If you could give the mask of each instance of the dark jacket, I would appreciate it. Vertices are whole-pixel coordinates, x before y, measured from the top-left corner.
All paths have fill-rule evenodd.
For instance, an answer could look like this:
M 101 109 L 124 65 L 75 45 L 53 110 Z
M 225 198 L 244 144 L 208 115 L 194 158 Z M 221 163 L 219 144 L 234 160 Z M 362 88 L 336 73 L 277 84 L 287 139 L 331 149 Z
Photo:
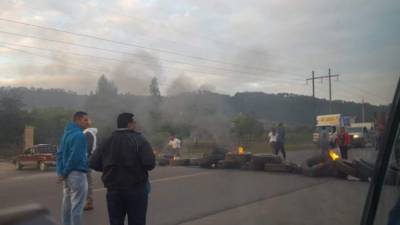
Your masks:
M 285 141 L 285 128 L 283 126 L 279 126 L 277 129 L 277 142 L 284 143 Z
M 90 159 L 89 167 L 97 171 L 103 172 L 102 179 L 104 186 L 108 189 L 131 189 L 148 182 L 148 171 L 149 171 L 155 168 L 155 156 L 149 142 L 139 133 L 135 131 L 127 129 L 120 129 L 112 133 L 114 134 L 109 138 L 95 151 Z

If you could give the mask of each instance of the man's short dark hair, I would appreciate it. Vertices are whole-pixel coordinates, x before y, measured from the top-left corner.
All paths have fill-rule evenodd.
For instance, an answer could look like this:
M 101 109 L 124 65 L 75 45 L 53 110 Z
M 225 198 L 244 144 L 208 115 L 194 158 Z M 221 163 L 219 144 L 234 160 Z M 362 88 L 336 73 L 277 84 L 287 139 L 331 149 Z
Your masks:
M 123 113 L 119 114 L 119 115 L 117 119 L 117 127 L 120 128 L 127 128 L 129 123 L 133 122 L 133 120 L 134 114 L 130 113 Z
M 76 121 L 81 118 L 88 115 L 88 113 L 81 111 L 77 111 L 79 112 L 75 112 L 73 116 L 73 121 Z

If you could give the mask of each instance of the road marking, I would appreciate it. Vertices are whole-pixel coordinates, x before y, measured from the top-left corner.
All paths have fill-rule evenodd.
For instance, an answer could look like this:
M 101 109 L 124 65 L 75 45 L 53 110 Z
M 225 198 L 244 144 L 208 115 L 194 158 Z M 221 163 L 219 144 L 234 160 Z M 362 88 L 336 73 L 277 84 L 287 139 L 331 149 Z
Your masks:
M 150 180 L 151 185 L 152 184 L 159 183 L 167 181 L 179 180 L 180 179 L 189 178 L 193 177 L 202 176 L 210 174 L 210 172 L 200 172 L 198 173 L 186 175 L 176 176 L 163 178 L 152 180 Z M 104 188 L 97 188 L 92 190 L 94 191 L 92 192 L 98 192 L 107 190 Z

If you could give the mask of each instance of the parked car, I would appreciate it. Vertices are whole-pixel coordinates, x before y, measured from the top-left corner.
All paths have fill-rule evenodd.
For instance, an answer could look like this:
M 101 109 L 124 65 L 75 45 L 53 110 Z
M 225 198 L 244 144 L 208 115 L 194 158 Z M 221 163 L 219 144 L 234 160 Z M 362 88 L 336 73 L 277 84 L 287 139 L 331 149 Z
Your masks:
M 346 130 L 349 134 L 351 137 L 350 145 L 353 147 L 361 147 L 361 148 L 365 147 L 367 142 L 369 141 L 368 139 L 368 135 L 364 128 L 362 127 L 349 127 L 351 128 L 346 128 Z
M 21 170 L 26 167 L 35 167 L 43 171 L 47 170 L 48 167 L 55 166 L 56 164 L 56 156 L 55 158 L 56 151 L 56 147 L 52 145 L 46 144 L 39 144 L 27 149 L 23 151 L 23 153 L 17 156 L 14 160 L 15 166 L 17 170 Z

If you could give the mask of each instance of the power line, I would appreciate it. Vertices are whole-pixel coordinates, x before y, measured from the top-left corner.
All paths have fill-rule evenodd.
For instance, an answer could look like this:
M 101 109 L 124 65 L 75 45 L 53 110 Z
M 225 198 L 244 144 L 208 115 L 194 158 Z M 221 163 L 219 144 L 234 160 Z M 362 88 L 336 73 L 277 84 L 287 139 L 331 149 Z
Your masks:
M 127 61 L 108 57 L 97 56 L 91 55 L 72 52 L 67 52 L 65 51 L 42 48 L 31 46 L 22 45 L 9 43 L 0 41 L 0 43 L 21 47 L 36 49 L 41 50 L 66 54 L 69 54 L 78 56 L 89 57 L 106 60 L 119 62 L 123 63 L 140 64 L 148 66 L 152 66 L 152 64 L 140 62 L 131 61 Z M 203 71 L 194 70 L 182 69 L 176 67 L 165 65 L 164 67 L 170 68 L 175 70 L 188 72 L 197 73 L 215 76 L 225 76 L 222 74 L 205 72 Z M 255 77 L 268 80 L 264 77 L 262 77 L 257 75 L 246 73 L 241 74 L 244 75 L 251 76 Z M 276 80 L 269 78 L 269 80 L 273 81 L 277 81 L 279 80 Z M 283 81 L 279 81 L 280 82 L 282 82 Z
M 4 31 L 0 30 L 0 33 L 2 33 L 15 36 L 26 37 L 41 40 L 69 45 L 78 46 L 76 47 L 86 48 L 104 51 L 108 52 L 121 54 L 134 56 L 137 57 L 137 55 L 133 53 L 124 51 L 114 50 L 108 49 L 92 46 L 80 44 L 75 43 L 66 41 L 51 39 L 36 36 L 23 34 Z M 240 73 L 249 73 L 243 71 L 228 69 L 220 67 L 214 67 L 205 65 L 201 65 L 184 62 L 175 60 L 171 60 L 162 58 L 158 58 L 162 61 L 173 63 L 183 64 L 193 66 L 206 67 L 211 69 Z M 261 69 L 249 67 L 245 67 L 248 68 L 264 72 L 270 72 L 284 74 L 293 74 L 288 72 L 269 69 Z M 149 58 L 151 57 L 146 57 Z
M 36 54 L 19 49 L 12 48 L 8 47 L 4 47 L 10 49 L 17 51 L 23 52 L 23 53 L 48 59 L 53 60 L 53 58 L 44 56 L 42 55 Z M 192 70 L 187 72 L 200 73 L 201 73 L 213 76 L 221 76 L 225 77 L 224 75 L 218 74 L 208 73 L 201 71 L 194 71 Z M 295 85 L 295 84 L 299 85 L 300 84 L 288 81 L 278 81 L 281 83 L 286 83 L 291 85 Z M 101 57 L 87 55 L 84 55 L 80 54 L 80 55 L 85 56 L 99 58 L 103 58 Z M 258 77 L 261 78 L 264 80 L 269 80 L 264 77 Z M 180 69 L 176 68 L 171 68 L 173 69 L 181 71 Z M 100 71 L 100 73 L 104 73 L 104 71 Z M 76 53 L 77 56 L 80 53 Z M 273 80 L 271 81 L 275 81 L 277 80 Z M 106 59 L 105 57 L 104 59 Z
M 111 8 L 106 8 L 102 6 L 98 5 L 95 6 L 95 7 L 104 11 L 108 11 L 110 12 L 117 13 L 118 16 L 120 16 L 141 22 L 150 23 L 157 26 L 157 27 L 174 32 L 181 35 L 185 33 L 187 34 L 192 32 L 190 32 L 181 30 L 173 27 L 168 27 L 164 25 L 166 24 L 157 24 L 155 22 L 148 20 L 143 19 L 138 17 L 124 14 L 121 14 L 121 12 Z M 197 36 L 203 39 L 206 39 L 213 42 L 227 46 L 227 45 L 232 47 L 239 48 L 243 48 L 235 44 L 225 42 L 211 38 L 205 35 L 200 35 L 202 34 L 198 33 L 194 35 Z M 183 44 L 176 41 L 158 37 L 158 39 L 168 42 L 178 44 L 178 45 Z M 199 46 L 186 43 L 182 43 L 185 45 L 197 48 L 199 48 L 203 49 L 203 46 Z M 41 9 L 26 5 L 23 6 L 37 11 L 43 9 Z M 264 55 L 265 57 L 265 54 L 255 51 L 250 51 L 260 55 Z M 68 17 L 75 18 L 68 14 L 67 14 Z M 9 1 L 10 3 L 15 4 L 13 1 Z M 218 51 L 223 52 L 223 49 Z
M 115 44 L 133 47 L 153 51 L 184 57 L 200 60 L 227 65 L 239 66 L 247 68 L 248 66 L 237 64 L 222 61 L 214 59 L 211 59 L 203 57 L 180 53 L 168 50 L 158 48 L 150 47 L 143 46 L 135 43 L 127 43 L 100 37 L 92 35 L 78 33 L 51 27 L 42 26 L 28 23 L 18 21 L 2 18 L 0 18 L 1 21 L 33 27 L 48 30 L 59 32 L 82 37 L 94 39 L 98 40 Z M 252 68 L 257 68 L 255 67 L 249 67 Z

